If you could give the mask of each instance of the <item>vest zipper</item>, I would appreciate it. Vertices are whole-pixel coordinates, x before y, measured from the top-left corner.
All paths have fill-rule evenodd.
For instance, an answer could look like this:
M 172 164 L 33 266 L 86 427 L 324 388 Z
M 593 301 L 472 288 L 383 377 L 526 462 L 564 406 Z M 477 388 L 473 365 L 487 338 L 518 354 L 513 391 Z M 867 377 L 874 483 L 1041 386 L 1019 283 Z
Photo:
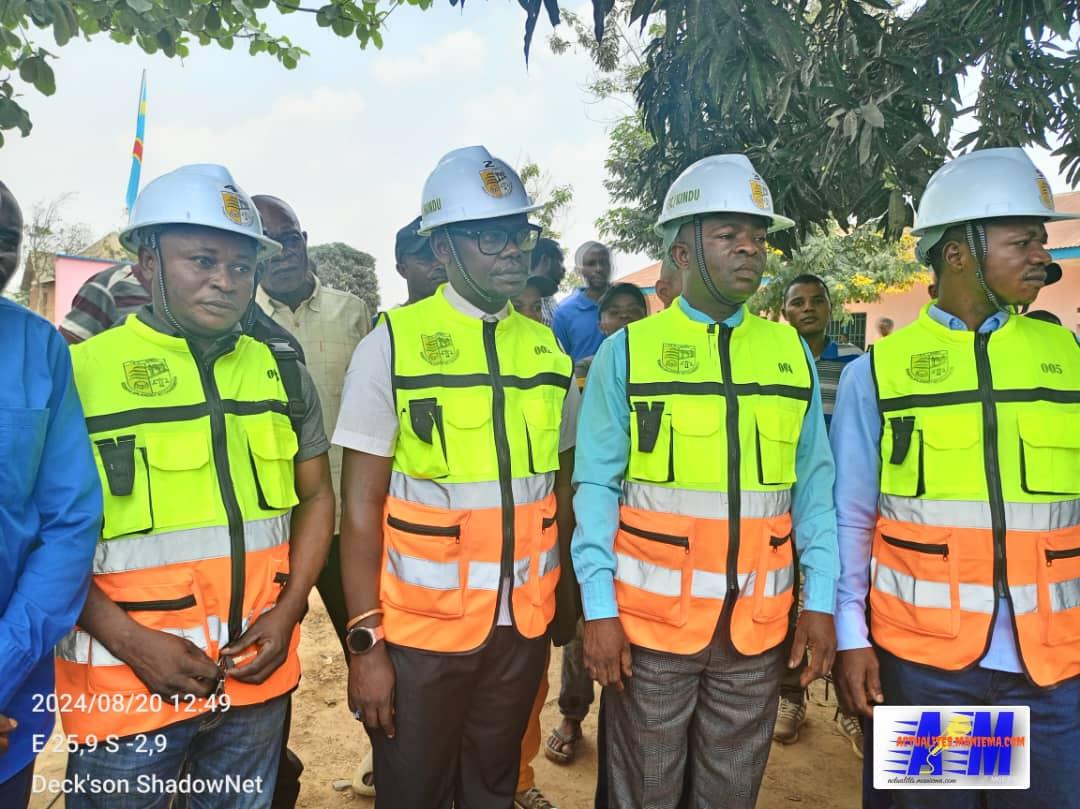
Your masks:
M 975 335 L 975 356 L 978 382 L 983 418 L 984 463 L 987 482 L 995 560 L 994 576 L 996 596 L 1008 598 L 1006 559 L 1005 554 L 1005 516 L 997 446 L 998 433 L 996 408 L 993 397 L 993 383 L 988 351 L 988 343 L 992 332 L 980 332 Z
M 738 575 L 738 560 L 740 539 L 741 505 L 741 449 L 739 439 L 739 415 L 738 398 L 734 388 L 730 350 L 732 329 L 722 324 L 719 329 L 718 346 L 725 400 L 728 465 L 728 524 L 729 544 L 726 563 L 727 567 L 726 573 L 728 597 L 733 603 L 739 592 Z
M 392 515 L 387 515 L 387 521 L 388 525 L 403 532 L 423 536 L 460 537 L 461 527 L 457 525 L 447 526 L 434 526 L 415 523 L 403 520 Z
M 941 555 L 944 559 L 948 559 L 949 551 L 949 546 L 945 544 L 924 543 L 896 538 L 882 534 L 882 539 L 886 544 L 912 551 L 926 554 Z
M 620 530 L 638 537 L 665 544 L 681 547 L 689 553 L 689 537 L 673 535 L 650 531 L 632 526 L 620 520 L 619 525 Z
M 227 517 L 230 541 L 231 584 L 228 619 L 228 641 L 232 642 L 239 638 L 243 631 L 243 601 L 246 571 L 246 552 L 243 517 L 234 489 L 229 463 L 225 416 L 213 372 L 215 358 L 206 363 L 189 343 L 189 350 L 196 361 L 209 413 L 214 464 L 220 492 Z
M 514 524 L 514 511 L 515 507 L 511 477 L 510 452 L 506 429 L 505 398 L 495 340 L 497 321 L 483 321 L 483 342 L 493 391 L 493 427 L 498 469 L 502 509 L 502 549 L 500 569 L 500 595 L 505 580 L 511 579 L 515 537 Z M 513 621 L 513 610 L 509 610 Z
M 1080 547 L 1062 550 L 1045 550 L 1046 566 L 1051 567 L 1054 560 L 1057 559 L 1072 558 L 1080 556 Z

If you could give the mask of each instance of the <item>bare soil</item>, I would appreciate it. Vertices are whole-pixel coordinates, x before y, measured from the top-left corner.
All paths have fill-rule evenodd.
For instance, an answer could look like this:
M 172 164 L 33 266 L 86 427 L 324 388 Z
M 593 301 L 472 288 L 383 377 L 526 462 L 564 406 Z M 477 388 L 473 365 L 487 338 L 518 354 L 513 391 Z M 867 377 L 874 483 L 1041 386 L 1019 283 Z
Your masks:
M 310 611 L 304 622 L 300 651 L 305 676 L 294 698 L 292 733 L 289 744 L 305 763 L 298 809 L 371 809 L 374 800 L 332 788 L 335 781 L 350 780 L 369 745 L 364 729 L 349 714 L 345 693 L 346 668 L 330 622 L 316 593 L 312 595 Z M 826 701 L 824 684 L 816 682 L 811 688 L 807 722 L 796 745 L 773 745 L 758 804 L 759 809 L 783 809 L 801 804 L 818 809 L 857 809 L 861 804 L 861 764 L 833 721 L 836 700 L 831 690 Z M 596 767 L 596 715 L 594 710 L 584 722 L 585 737 L 574 762 L 568 766 L 553 765 L 541 753 L 534 763 L 537 785 L 559 809 L 592 809 Z M 560 651 L 555 649 L 549 670 L 552 685 L 540 719 L 545 736 L 560 719 L 557 702 L 560 674 Z M 65 755 L 50 750 L 39 756 L 35 772 L 48 778 L 63 778 Z M 30 809 L 56 809 L 64 804 L 56 794 L 34 794 Z

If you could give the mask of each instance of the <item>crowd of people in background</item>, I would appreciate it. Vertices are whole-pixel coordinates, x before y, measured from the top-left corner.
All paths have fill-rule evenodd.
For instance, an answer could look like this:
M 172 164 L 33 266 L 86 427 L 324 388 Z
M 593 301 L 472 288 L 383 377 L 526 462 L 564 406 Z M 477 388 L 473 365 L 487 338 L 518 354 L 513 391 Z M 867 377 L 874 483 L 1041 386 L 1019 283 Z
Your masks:
M 745 305 L 762 281 L 768 234 L 793 227 L 747 157 L 710 155 L 685 168 L 667 191 L 656 228 L 664 243 L 654 311 L 638 285 L 614 281 L 612 250 L 588 240 L 571 257 L 582 286 L 561 297 L 567 253 L 529 219 L 536 208 L 514 170 L 480 145 L 448 152 L 433 170 L 395 240 L 395 265 L 408 298 L 382 313 L 320 281 L 298 212 L 276 195 L 247 196 L 224 166 L 184 165 L 143 188 L 120 239 L 134 258 L 95 275 L 79 291 L 58 330 L 7 299 L 0 302 L 0 330 L 8 347 L 0 396 L 0 529 L 0 807 L 28 806 L 38 739 L 61 717 L 70 782 L 128 784 L 128 792 L 71 790 L 64 800 L 73 809 L 145 809 L 170 804 L 163 782 L 238 777 L 243 784 L 200 797 L 200 806 L 239 809 L 294 807 L 300 793 L 303 751 L 289 747 L 293 692 L 300 680 L 299 633 L 314 588 L 325 606 L 348 667 L 348 707 L 372 741 L 351 782 L 380 809 L 555 809 L 531 766 L 539 752 L 560 766 L 576 761 L 597 682 L 600 686 L 597 809 L 748 809 L 756 804 L 771 743 L 796 744 L 807 720 L 806 687 L 827 676 L 837 687 L 836 727 L 863 761 L 863 805 L 872 809 L 999 806 L 993 791 L 873 790 L 871 723 L 874 705 L 1028 705 L 1031 712 L 1031 808 L 1072 805 L 1080 758 L 1080 347 L 1047 311 L 1015 316 L 1062 274 L 1046 250 L 1046 222 L 1061 219 L 1044 179 L 1021 149 L 982 149 L 948 162 L 928 181 L 915 221 L 919 258 L 935 273 L 929 300 L 911 325 L 880 318 L 873 352 L 829 338 L 833 293 L 819 276 L 797 275 L 783 289 L 783 323 L 761 317 Z M 6 283 L 18 263 L 23 224 L 16 197 L 0 182 L 0 271 Z M 553 644 L 562 648 L 558 724 L 541 728 Z

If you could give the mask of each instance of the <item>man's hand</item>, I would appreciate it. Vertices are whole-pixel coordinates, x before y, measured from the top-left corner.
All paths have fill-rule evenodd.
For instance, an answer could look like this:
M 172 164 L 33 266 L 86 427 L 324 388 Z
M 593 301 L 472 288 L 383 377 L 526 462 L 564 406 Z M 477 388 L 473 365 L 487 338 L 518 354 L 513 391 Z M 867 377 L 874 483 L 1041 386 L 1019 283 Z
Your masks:
M 388 738 L 394 738 L 396 731 L 394 723 L 394 692 L 396 675 L 384 642 L 378 642 L 370 651 L 362 655 L 349 655 L 348 703 L 350 710 L 361 713 L 363 722 L 370 733 L 382 728 Z
M 7 752 L 9 744 L 8 735 L 15 730 L 17 724 L 14 720 L 0 714 L 0 755 Z
M 227 670 L 227 676 L 244 683 L 257 684 L 264 682 L 286 659 L 293 631 L 299 620 L 299 614 L 280 603 L 256 619 L 238 639 L 222 649 L 220 654 L 225 657 L 233 657 L 254 646 L 259 650 L 251 661 L 237 668 Z
M 141 627 L 132 637 L 132 641 L 119 656 L 130 665 L 136 675 L 151 692 L 166 697 L 193 695 L 199 697 L 206 697 L 213 693 L 220 675 L 219 667 L 198 647 L 186 639 L 167 633 Z
M 827 613 L 805 610 L 800 613 L 796 626 L 788 665 L 790 669 L 797 667 L 807 649 L 811 650 L 810 661 L 800 678 L 800 687 L 805 688 L 814 680 L 822 677 L 831 669 L 837 646 L 833 616 Z
M 884 700 L 880 680 L 879 662 L 873 649 L 868 647 L 838 652 L 833 669 L 833 681 L 836 686 L 841 706 L 850 713 L 857 713 L 869 718 L 873 717 L 873 704 L 883 704 Z
M 617 690 L 622 691 L 624 687 L 622 679 L 632 677 L 631 653 L 630 644 L 626 639 L 619 617 L 584 621 L 584 659 L 587 673 L 603 686 L 615 686 Z

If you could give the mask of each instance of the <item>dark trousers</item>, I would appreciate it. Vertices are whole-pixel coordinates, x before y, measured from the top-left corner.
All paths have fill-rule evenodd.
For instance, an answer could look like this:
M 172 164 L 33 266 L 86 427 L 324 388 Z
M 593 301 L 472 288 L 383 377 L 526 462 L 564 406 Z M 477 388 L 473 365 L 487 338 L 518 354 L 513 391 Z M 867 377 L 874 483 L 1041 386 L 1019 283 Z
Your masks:
M 347 662 L 348 651 L 344 641 L 345 627 L 348 619 L 341 576 L 340 547 L 340 535 L 334 534 L 327 560 L 318 578 L 316 586 L 338 638 Z M 303 763 L 295 753 L 287 748 L 291 721 L 291 702 L 286 718 L 277 779 L 271 809 L 293 809 L 300 793 L 300 777 L 304 768 Z
M 28 806 L 33 782 L 34 763 L 33 759 L 27 766 L 7 780 L 0 783 L 0 806 L 4 809 L 24 809 Z
M 388 651 L 395 670 L 395 738 L 390 739 L 380 731 L 372 734 L 377 791 L 375 809 L 510 809 L 517 784 L 521 743 L 547 658 L 548 636 L 525 640 L 513 627 L 496 627 L 484 648 L 468 654 L 438 654 L 388 645 Z
M 583 638 L 583 621 L 578 620 L 574 638 L 564 647 L 561 669 L 561 683 L 558 703 L 562 715 L 580 722 L 585 718 L 594 699 L 594 689 L 593 680 L 584 667 Z

